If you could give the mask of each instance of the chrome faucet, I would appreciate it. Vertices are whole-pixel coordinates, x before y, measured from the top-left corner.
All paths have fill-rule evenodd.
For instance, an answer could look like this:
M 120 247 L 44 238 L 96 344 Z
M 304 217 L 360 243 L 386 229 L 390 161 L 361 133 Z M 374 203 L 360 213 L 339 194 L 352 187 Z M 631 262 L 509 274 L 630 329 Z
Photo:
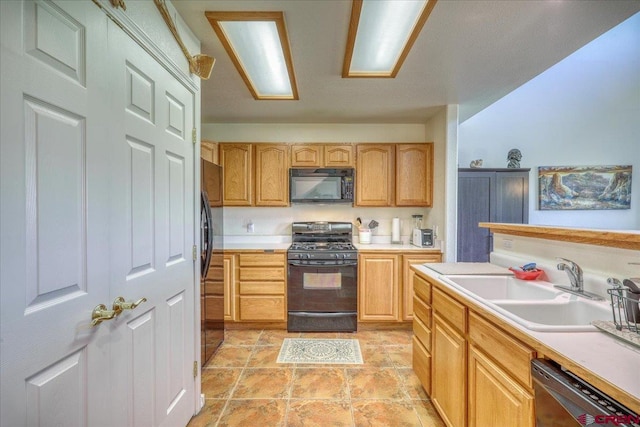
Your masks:
M 583 292 L 583 272 L 579 265 L 572 261 L 564 258 L 556 258 L 560 261 L 565 261 L 557 264 L 557 269 L 564 271 L 568 274 L 571 284 L 571 290 L 578 292 Z
M 598 295 L 584 291 L 584 283 L 583 272 L 579 265 L 572 261 L 564 258 L 557 258 L 558 261 L 563 261 L 557 264 L 557 269 L 560 270 L 565 271 L 569 277 L 571 285 L 572 286 L 568 287 L 557 285 L 553 286 L 557 288 L 573 294 L 593 300 L 602 300 L 603 298 Z

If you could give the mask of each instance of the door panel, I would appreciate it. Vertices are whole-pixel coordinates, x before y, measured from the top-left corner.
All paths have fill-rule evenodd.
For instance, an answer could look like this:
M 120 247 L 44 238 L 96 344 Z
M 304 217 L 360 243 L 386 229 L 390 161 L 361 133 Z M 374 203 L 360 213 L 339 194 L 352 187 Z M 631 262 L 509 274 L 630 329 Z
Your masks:
M 194 125 L 194 94 L 180 84 L 90 1 L 0 1 L 2 43 L 0 56 L 2 95 L 0 162 L 1 201 L 0 335 L 1 391 L 0 425 L 66 425 L 73 426 L 186 425 L 194 408 L 194 299 L 195 267 L 190 255 L 194 240 L 194 208 L 193 145 L 188 137 Z M 126 310 L 118 317 L 91 328 L 92 310 L 100 303 L 109 308 L 117 295 L 130 302 L 146 296 L 147 301 L 134 310 Z
M 179 83 L 138 45 L 111 22 L 109 30 L 113 100 L 115 107 L 115 121 L 124 125 L 112 128 L 112 139 L 116 145 L 111 205 L 113 243 L 111 249 L 112 268 L 111 299 L 121 296 L 128 301 L 147 300 L 137 308 L 123 312 L 111 326 L 113 340 L 111 354 L 114 372 L 119 373 L 114 380 L 114 400 L 119 412 L 115 414 L 114 425 L 127 426 L 156 425 L 186 425 L 193 412 L 195 385 L 191 369 L 196 359 L 193 323 L 195 266 L 191 254 L 194 241 L 194 181 L 193 177 L 194 147 L 190 137 L 194 122 L 194 95 Z
M 108 96 L 108 87 L 101 79 L 99 70 L 105 68 L 106 18 L 92 2 L 15 1 L 0 3 L 2 42 L 0 57 L 1 115 L 0 163 L 1 200 L 0 335 L 1 391 L 0 425 L 68 425 L 72 426 L 103 425 L 110 411 L 105 405 L 110 387 L 108 330 L 89 327 L 93 307 L 109 300 L 108 238 L 108 176 L 109 139 L 95 118 L 108 116 L 108 105 L 95 100 Z

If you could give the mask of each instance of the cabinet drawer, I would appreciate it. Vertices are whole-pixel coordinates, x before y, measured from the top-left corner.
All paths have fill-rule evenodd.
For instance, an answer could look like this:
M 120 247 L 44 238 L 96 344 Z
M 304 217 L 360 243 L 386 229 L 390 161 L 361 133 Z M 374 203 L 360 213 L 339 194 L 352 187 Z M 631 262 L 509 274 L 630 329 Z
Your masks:
M 284 296 L 240 296 L 240 321 L 282 321 L 286 320 L 285 315 L 285 300 Z
M 417 275 L 414 275 L 413 282 L 415 295 L 419 296 L 423 301 L 430 305 L 432 301 L 431 296 L 431 284 Z
M 418 318 L 429 328 L 431 328 L 432 322 L 432 308 L 425 304 L 423 300 L 415 296 L 413 302 L 414 310 L 414 318 Z
M 470 311 L 469 320 L 469 339 L 478 347 L 482 349 L 509 372 L 509 374 L 526 386 L 532 387 L 532 381 L 530 373 L 530 361 L 537 356 L 534 351 L 510 336 L 495 327 L 481 317 Z
M 285 254 L 265 253 L 239 253 L 239 263 L 240 267 L 262 266 L 266 267 L 270 266 L 283 267 L 284 269 L 285 263 Z
M 240 294 L 243 295 L 284 295 L 285 291 L 285 283 L 281 281 L 275 282 L 240 282 L 239 286 Z
M 240 281 L 285 281 L 285 268 L 283 267 L 265 268 L 253 267 L 240 267 Z
M 215 281 L 205 280 L 204 284 L 204 288 L 203 290 L 205 294 L 209 296 L 212 295 L 224 295 L 224 282 L 222 281 Z
M 432 335 L 430 329 L 418 318 L 414 316 L 413 327 L 414 336 L 418 338 L 421 343 L 426 349 L 427 351 L 431 352 L 431 337 Z
M 465 333 L 467 324 L 466 313 L 466 307 L 444 293 L 438 289 L 433 289 L 433 303 L 432 305 L 433 309 L 440 313 L 442 318 L 447 319 L 447 321 L 461 332 Z
M 431 395 L 431 356 L 416 337 L 413 337 L 413 369 L 416 375 L 419 379 L 427 395 Z

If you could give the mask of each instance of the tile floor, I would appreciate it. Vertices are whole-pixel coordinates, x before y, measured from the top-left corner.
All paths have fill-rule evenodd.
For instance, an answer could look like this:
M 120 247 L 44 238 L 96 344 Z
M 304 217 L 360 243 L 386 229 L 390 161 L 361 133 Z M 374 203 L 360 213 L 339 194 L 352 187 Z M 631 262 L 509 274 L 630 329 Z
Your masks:
M 206 403 L 200 414 L 192 419 L 187 427 L 228 426 L 272 427 L 279 426 L 444 426 L 424 392 L 411 368 L 412 350 L 411 342 L 412 332 L 403 330 L 383 331 L 362 331 L 355 333 L 290 333 L 280 330 L 228 330 L 225 334 L 225 341 L 205 367 L 202 374 L 202 391 L 206 398 Z M 358 338 L 365 364 L 359 365 L 338 365 L 280 364 L 276 361 L 283 339 L 296 337 L 313 338 Z

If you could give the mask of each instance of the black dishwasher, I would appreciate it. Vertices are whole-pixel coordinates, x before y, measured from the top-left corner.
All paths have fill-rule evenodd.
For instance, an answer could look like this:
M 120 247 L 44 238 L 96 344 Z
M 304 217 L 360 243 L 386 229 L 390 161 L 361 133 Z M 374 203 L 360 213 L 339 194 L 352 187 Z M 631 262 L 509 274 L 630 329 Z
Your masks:
M 547 360 L 539 359 L 533 359 L 531 364 L 535 395 L 536 427 L 553 427 L 601 425 L 612 426 L 627 426 L 640 427 L 640 416 L 570 372 Z

